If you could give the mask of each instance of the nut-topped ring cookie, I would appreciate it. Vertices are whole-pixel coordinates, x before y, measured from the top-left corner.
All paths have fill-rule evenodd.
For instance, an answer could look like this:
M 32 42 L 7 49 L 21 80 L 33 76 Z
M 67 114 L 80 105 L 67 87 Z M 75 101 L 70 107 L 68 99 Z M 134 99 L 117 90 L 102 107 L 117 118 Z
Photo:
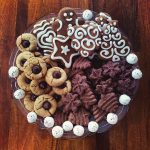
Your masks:
M 24 98 L 24 104 L 25 108 L 29 111 L 34 111 L 34 105 L 35 101 L 38 96 L 32 93 L 28 93 Z
M 55 112 L 57 107 L 57 103 L 55 99 L 51 96 L 47 94 L 43 94 L 45 95 L 40 95 L 36 100 L 34 106 L 34 110 L 37 114 L 38 115 L 42 117 L 47 117 L 53 115 Z
M 62 69 L 58 67 L 52 67 L 54 68 L 50 68 L 47 72 L 45 79 L 47 83 L 51 86 L 52 86 L 56 87 L 61 85 L 66 81 L 67 77 L 66 72 Z
M 40 79 L 44 77 L 47 71 L 46 63 L 45 63 L 43 59 L 36 57 L 32 57 L 32 58 L 27 60 L 24 65 L 24 70 L 25 74 L 29 79 L 34 80 Z
M 35 56 L 30 52 L 23 52 L 19 54 L 16 59 L 16 64 L 18 68 L 22 71 L 23 71 L 23 69 L 24 63 L 30 58 Z
M 44 79 L 39 79 L 41 80 L 32 80 L 30 86 L 30 88 L 32 92 L 33 93 L 37 95 L 45 94 L 49 93 L 52 89 L 53 88 L 49 86 Z
M 49 94 L 51 96 L 57 101 L 57 103 L 61 101 L 62 97 L 61 95 L 57 94 L 52 90 Z
M 53 91 L 57 94 L 60 95 L 64 95 L 70 92 L 71 90 L 71 82 L 68 80 L 60 86 L 56 87 L 53 87 Z
M 20 88 L 26 91 L 30 91 L 30 86 L 31 80 L 25 76 L 25 73 L 24 72 L 20 74 L 17 79 L 17 83 Z
M 32 50 L 36 49 L 37 45 L 37 41 L 36 37 L 32 34 L 28 33 L 25 33 L 21 35 L 17 38 L 16 43 L 17 46 L 20 51 L 34 51 Z

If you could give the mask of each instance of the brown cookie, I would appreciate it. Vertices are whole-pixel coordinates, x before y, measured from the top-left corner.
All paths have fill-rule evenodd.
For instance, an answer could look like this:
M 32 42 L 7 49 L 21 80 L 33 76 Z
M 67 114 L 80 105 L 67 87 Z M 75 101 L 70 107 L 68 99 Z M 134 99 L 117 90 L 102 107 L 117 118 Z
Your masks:
M 71 83 L 68 79 L 65 83 L 58 87 L 53 87 L 53 91 L 57 94 L 62 95 L 64 95 L 70 92 L 71 90 Z
M 29 79 L 34 80 L 40 79 L 44 77 L 47 71 L 47 69 L 45 61 L 42 59 L 37 57 L 33 57 L 29 59 L 25 62 L 24 66 L 24 70 L 25 74 Z
M 66 81 L 67 77 L 66 72 L 62 69 L 58 67 L 55 67 L 48 69 L 45 79 L 47 83 L 51 86 L 56 87 L 61 85 Z
M 36 37 L 32 34 L 28 33 L 24 33 L 18 37 L 16 41 L 16 44 L 17 46 L 20 51 L 31 51 L 35 50 L 37 46 L 37 42 Z
M 25 76 L 25 73 L 24 72 L 20 74 L 17 79 L 17 83 L 20 88 L 26 91 L 30 91 L 30 86 L 31 80 Z
M 38 115 L 42 117 L 47 117 L 53 115 L 55 112 L 57 107 L 57 103 L 55 99 L 51 96 L 47 94 L 43 94 L 45 95 L 40 95 L 36 100 L 34 106 L 34 110 L 37 114 Z
M 52 89 L 52 87 L 51 87 L 46 83 L 45 79 L 41 79 L 37 80 L 32 80 L 30 84 L 30 88 L 32 92 L 33 93 L 37 95 L 45 94 L 49 93 Z
M 24 98 L 24 104 L 25 108 L 29 111 L 34 111 L 34 105 L 35 101 L 38 96 L 32 93 L 27 93 L 25 97 Z
M 18 55 L 16 59 L 16 65 L 22 72 L 23 70 L 24 63 L 30 58 L 35 56 L 30 52 L 26 51 L 28 52 L 23 52 Z

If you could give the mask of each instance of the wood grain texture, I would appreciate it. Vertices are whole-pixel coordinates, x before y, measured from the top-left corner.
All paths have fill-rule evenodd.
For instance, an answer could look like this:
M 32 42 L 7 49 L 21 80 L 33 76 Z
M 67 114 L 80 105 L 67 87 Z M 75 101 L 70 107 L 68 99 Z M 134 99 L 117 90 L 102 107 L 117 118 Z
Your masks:
M 0 0 L 0 150 L 72 150 L 142 150 L 150 150 L 150 78 L 150 14 L 150 0 Z M 58 140 L 54 139 L 45 131 L 41 130 L 35 125 L 31 125 L 26 122 L 26 120 L 17 108 L 15 104 L 12 100 L 11 91 L 7 74 L 9 57 L 15 45 L 15 39 L 20 34 L 30 25 L 43 16 L 49 13 L 58 12 L 60 8 L 65 6 L 70 6 L 76 8 L 89 8 L 95 11 L 105 11 L 111 14 L 114 18 L 119 20 L 120 26 L 133 43 L 133 47 L 136 51 L 140 59 L 139 62 L 144 75 L 141 81 L 139 89 L 134 101 L 132 103 L 127 116 L 107 133 L 97 135 L 77 140 Z

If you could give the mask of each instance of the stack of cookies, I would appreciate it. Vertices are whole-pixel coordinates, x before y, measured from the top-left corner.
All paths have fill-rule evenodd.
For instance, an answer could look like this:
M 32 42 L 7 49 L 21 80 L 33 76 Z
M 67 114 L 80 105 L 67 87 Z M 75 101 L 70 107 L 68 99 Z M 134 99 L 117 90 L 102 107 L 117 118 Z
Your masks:
M 30 124 L 40 120 L 47 129 L 52 128 L 52 133 L 54 137 L 58 138 L 63 136 L 64 132 L 73 132 L 77 136 L 83 136 L 87 127 L 89 132 L 98 132 L 102 122 L 103 123 L 115 125 L 121 117 L 119 117 L 120 111 L 129 104 L 136 91 L 138 79 L 142 78 L 142 73 L 137 65 L 138 57 L 134 54 L 129 41 L 125 35 L 118 29 L 118 21 L 112 20 L 111 16 L 106 13 L 100 12 L 98 15 L 90 10 L 81 11 L 70 8 L 62 8 L 56 17 L 48 16 L 41 20 L 31 27 L 29 32 L 24 33 L 17 38 L 16 43 L 18 52 L 16 57 L 14 58 L 15 62 L 10 68 L 8 73 L 11 78 L 15 78 L 15 84 L 16 90 L 14 94 L 15 99 L 22 102 L 27 112 L 27 119 Z

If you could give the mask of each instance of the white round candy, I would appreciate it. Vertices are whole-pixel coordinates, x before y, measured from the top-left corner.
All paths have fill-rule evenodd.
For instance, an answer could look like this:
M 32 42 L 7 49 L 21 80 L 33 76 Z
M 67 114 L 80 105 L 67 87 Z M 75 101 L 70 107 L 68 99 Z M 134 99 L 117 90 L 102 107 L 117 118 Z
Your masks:
M 134 53 L 130 53 L 126 58 L 126 61 L 130 64 L 136 64 L 138 62 L 138 58 Z
M 48 117 L 44 118 L 44 126 L 48 128 L 50 128 L 54 126 L 54 119 L 51 117 Z
M 66 131 L 71 131 L 73 128 L 73 124 L 69 121 L 65 121 L 62 126 L 65 132 Z
M 19 69 L 15 66 L 13 66 L 9 68 L 8 73 L 9 77 L 14 78 L 16 78 L 19 74 Z
M 29 112 L 27 115 L 27 120 L 29 123 L 33 123 L 36 122 L 37 118 L 37 114 L 34 112 Z
M 73 133 L 77 136 L 82 136 L 84 133 L 84 128 L 80 125 L 76 125 L 73 129 Z
M 87 9 L 87 10 L 84 11 L 82 16 L 83 16 L 84 21 L 85 20 L 89 20 L 92 19 L 93 15 L 92 11 Z
M 134 69 L 132 72 L 132 76 L 134 79 L 138 79 L 142 78 L 142 73 L 140 69 Z
M 131 99 L 128 95 L 124 94 L 119 97 L 119 102 L 123 105 L 128 105 L 130 103 Z
M 118 121 L 118 116 L 117 115 L 113 113 L 109 113 L 107 116 L 107 121 L 108 123 L 113 125 L 117 123 Z
M 58 126 L 56 126 L 52 128 L 52 135 L 56 138 L 61 138 L 62 137 L 64 132 L 62 127 Z
M 89 122 L 88 127 L 88 129 L 90 132 L 94 132 L 93 133 L 98 131 L 99 126 L 97 122 L 93 121 L 90 121 L 92 122 Z
M 15 91 L 14 94 L 15 99 L 19 100 L 23 98 L 25 95 L 25 91 L 21 89 L 19 89 Z

